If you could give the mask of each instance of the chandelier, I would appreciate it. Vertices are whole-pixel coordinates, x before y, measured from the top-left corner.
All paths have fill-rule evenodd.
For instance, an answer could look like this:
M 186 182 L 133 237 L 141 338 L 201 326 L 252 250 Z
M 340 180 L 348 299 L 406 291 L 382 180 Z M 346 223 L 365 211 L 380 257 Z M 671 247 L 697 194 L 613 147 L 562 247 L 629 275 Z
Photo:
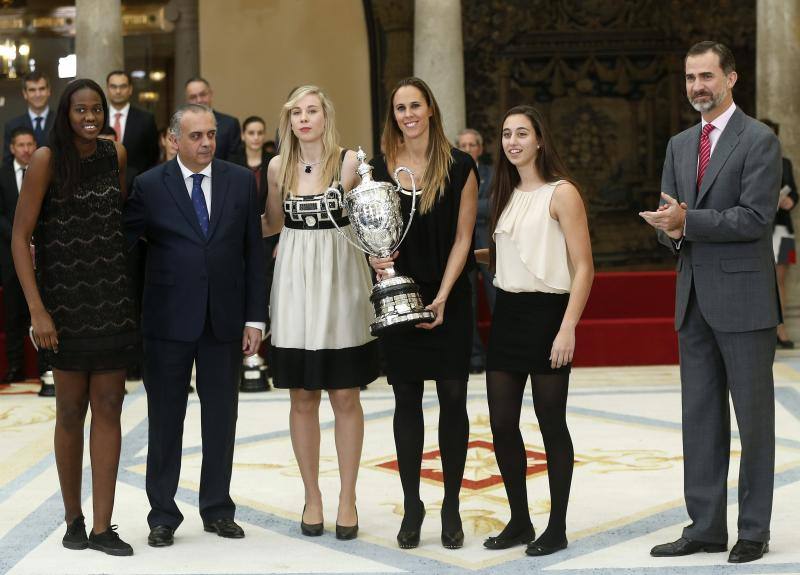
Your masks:
M 8 39 L 0 43 L 0 77 L 10 78 L 14 78 L 27 73 L 35 68 L 35 61 L 30 58 L 30 45 L 26 42 L 21 40 L 19 44 L 14 40 Z

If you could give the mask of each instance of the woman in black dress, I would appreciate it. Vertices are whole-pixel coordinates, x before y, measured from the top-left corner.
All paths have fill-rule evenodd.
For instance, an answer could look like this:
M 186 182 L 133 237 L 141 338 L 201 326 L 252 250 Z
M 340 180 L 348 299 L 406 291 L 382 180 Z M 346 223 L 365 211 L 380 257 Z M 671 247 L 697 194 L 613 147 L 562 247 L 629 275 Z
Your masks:
M 124 200 L 126 155 L 122 145 L 97 137 L 107 121 L 108 109 L 103 91 L 93 80 L 79 79 L 68 84 L 60 98 L 49 145 L 36 150 L 25 178 L 15 217 L 12 240 L 14 262 L 30 311 L 34 342 L 45 354 L 54 371 L 56 390 L 55 454 L 68 528 L 62 544 L 69 549 L 93 548 L 112 555 L 132 555 L 132 547 L 120 539 L 111 522 L 121 442 L 120 418 L 123 399 L 126 367 L 138 359 L 139 343 L 134 290 L 128 274 L 121 211 Z M 87 539 L 81 504 L 81 487 L 84 423 L 89 404 L 92 410 L 90 437 L 93 503 L 93 528 Z M 35 228 L 35 271 L 29 248 Z
M 397 538 L 400 548 L 418 547 L 425 510 L 419 494 L 421 460 L 424 438 L 422 403 L 424 380 L 435 380 L 440 407 L 439 440 L 444 479 L 444 497 L 441 510 L 442 544 L 449 548 L 461 548 L 464 536 L 459 511 L 459 495 L 464 469 L 469 431 L 466 401 L 472 333 L 471 287 L 468 275 L 475 263 L 471 247 L 477 208 L 477 169 L 471 157 L 450 145 L 444 133 L 440 110 L 429 87 L 419 78 L 408 78 L 399 82 L 392 93 L 383 132 L 384 155 L 373 159 L 374 180 L 392 181 L 390 175 L 398 165 L 410 168 L 415 175 L 418 190 L 417 211 L 405 240 L 392 258 L 369 258 L 380 278 L 385 268 L 394 266 L 398 274 L 409 275 L 420 285 L 422 298 L 436 315 L 435 320 L 405 333 L 383 336 L 381 342 L 385 354 L 387 378 L 395 394 L 394 434 L 404 498 L 404 518 Z M 403 217 L 408 220 L 411 203 L 411 179 L 401 172 L 400 182 L 404 189 L 400 195 Z

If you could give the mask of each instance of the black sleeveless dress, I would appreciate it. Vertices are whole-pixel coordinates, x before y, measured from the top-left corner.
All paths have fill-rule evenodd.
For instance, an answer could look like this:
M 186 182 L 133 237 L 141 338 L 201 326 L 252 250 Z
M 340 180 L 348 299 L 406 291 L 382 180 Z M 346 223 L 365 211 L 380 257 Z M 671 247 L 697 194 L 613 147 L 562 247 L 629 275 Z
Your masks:
M 123 200 L 120 188 L 117 155 L 113 142 L 98 138 L 96 152 L 82 160 L 79 183 L 70 195 L 64 195 L 54 183 L 45 194 L 38 223 L 34 233 L 37 283 L 46 309 L 52 317 L 59 339 L 58 353 L 43 349 L 47 363 L 55 369 L 89 371 L 123 369 L 139 360 L 140 337 L 136 312 L 134 287 L 129 276 L 126 244 L 123 232 L 122 212 Z
M 464 268 L 454 284 L 446 304 L 443 324 L 431 330 L 416 328 L 400 333 L 390 334 L 379 338 L 385 357 L 388 382 L 431 380 L 468 380 L 473 328 L 472 291 L 468 273 L 476 266 L 473 252 L 471 248 Z M 421 214 L 419 208 L 419 197 L 411 227 L 405 239 L 398 249 L 399 254 L 394 265 L 397 275 L 408 275 L 419 285 L 424 305 L 430 304 L 438 292 L 452 247 L 455 241 L 462 191 L 472 171 L 478 179 L 477 167 L 471 156 L 453 147 L 451 153 L 453 160 L 449 170 L 444 192 L 429 213 Z M 372 159 L 373 179 L 393 183 L 384 155 Z M 401 193 L 400 200 L 404 223 L 408 222 L 411 205 L 411 194 Z

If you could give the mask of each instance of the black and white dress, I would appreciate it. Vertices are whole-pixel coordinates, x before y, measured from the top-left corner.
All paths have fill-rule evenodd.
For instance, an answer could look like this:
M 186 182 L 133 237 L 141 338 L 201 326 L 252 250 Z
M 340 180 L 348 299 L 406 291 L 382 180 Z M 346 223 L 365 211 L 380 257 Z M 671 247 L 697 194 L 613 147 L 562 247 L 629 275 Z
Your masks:
M 369 326 L 374 319 L 374 311 L 369 299 L 372 283 L 365 255 L 345 240 L 334 227 L 325 210 L 323 194 L 309 196 L 289 196 L 283 201 L 284 227 L 281 232 L 270 301 L 270 314 L 272 330 L 271 368 L 275 386 L 281 388 L 301 388 L 309 390 L 351 388 L 365 385 L 375 380 L 379 373 L 377 341 L 370 335 Z M 347 233 L 351 234 L 349 222 L 339 202 L 329 199 L 329 205 L 337 224 Z

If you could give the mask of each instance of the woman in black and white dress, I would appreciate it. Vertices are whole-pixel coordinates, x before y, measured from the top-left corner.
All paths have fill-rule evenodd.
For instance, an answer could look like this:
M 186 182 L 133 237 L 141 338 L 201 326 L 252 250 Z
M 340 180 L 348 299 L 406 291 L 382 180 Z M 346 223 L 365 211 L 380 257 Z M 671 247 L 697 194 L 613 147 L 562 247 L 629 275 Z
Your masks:
M 323 533 L 322 498 L 318 482 L 320 441 L 319 410 L 322 390 L 327 390 L 336 419 L 335 436 L 341 483 L 336 528 L 337 539 L 353 539 L 358 531 L 355 487 L 362 446 L 364 424 L 359 395 L 360 388 L 378 377 L 377 344 L 368 331 L 375 314 L 369 300 L 371 279 L 365 256 L 340 235 L 324 208 L 324 191 L 333 185 L 342 192 L 358 185 L 356 153 L 338 146 L 333 105 L 323 92 L 315 86 L 303 86 L 294 90 L 280 112 L 280 154 L 271 160 L 268 169 L 269 191 L 261 228 L 265 237 L 281 232 L 270 303 L 272 338 L 270 363 L 275 387 L 291 389 L 290 427 L 292 443 L 305 488 L 305 503 L 301 524 L 302 534 L 312 536 Z M 349 234 L 349 222 L 340 203 L 327 200 L 336 223 Z

